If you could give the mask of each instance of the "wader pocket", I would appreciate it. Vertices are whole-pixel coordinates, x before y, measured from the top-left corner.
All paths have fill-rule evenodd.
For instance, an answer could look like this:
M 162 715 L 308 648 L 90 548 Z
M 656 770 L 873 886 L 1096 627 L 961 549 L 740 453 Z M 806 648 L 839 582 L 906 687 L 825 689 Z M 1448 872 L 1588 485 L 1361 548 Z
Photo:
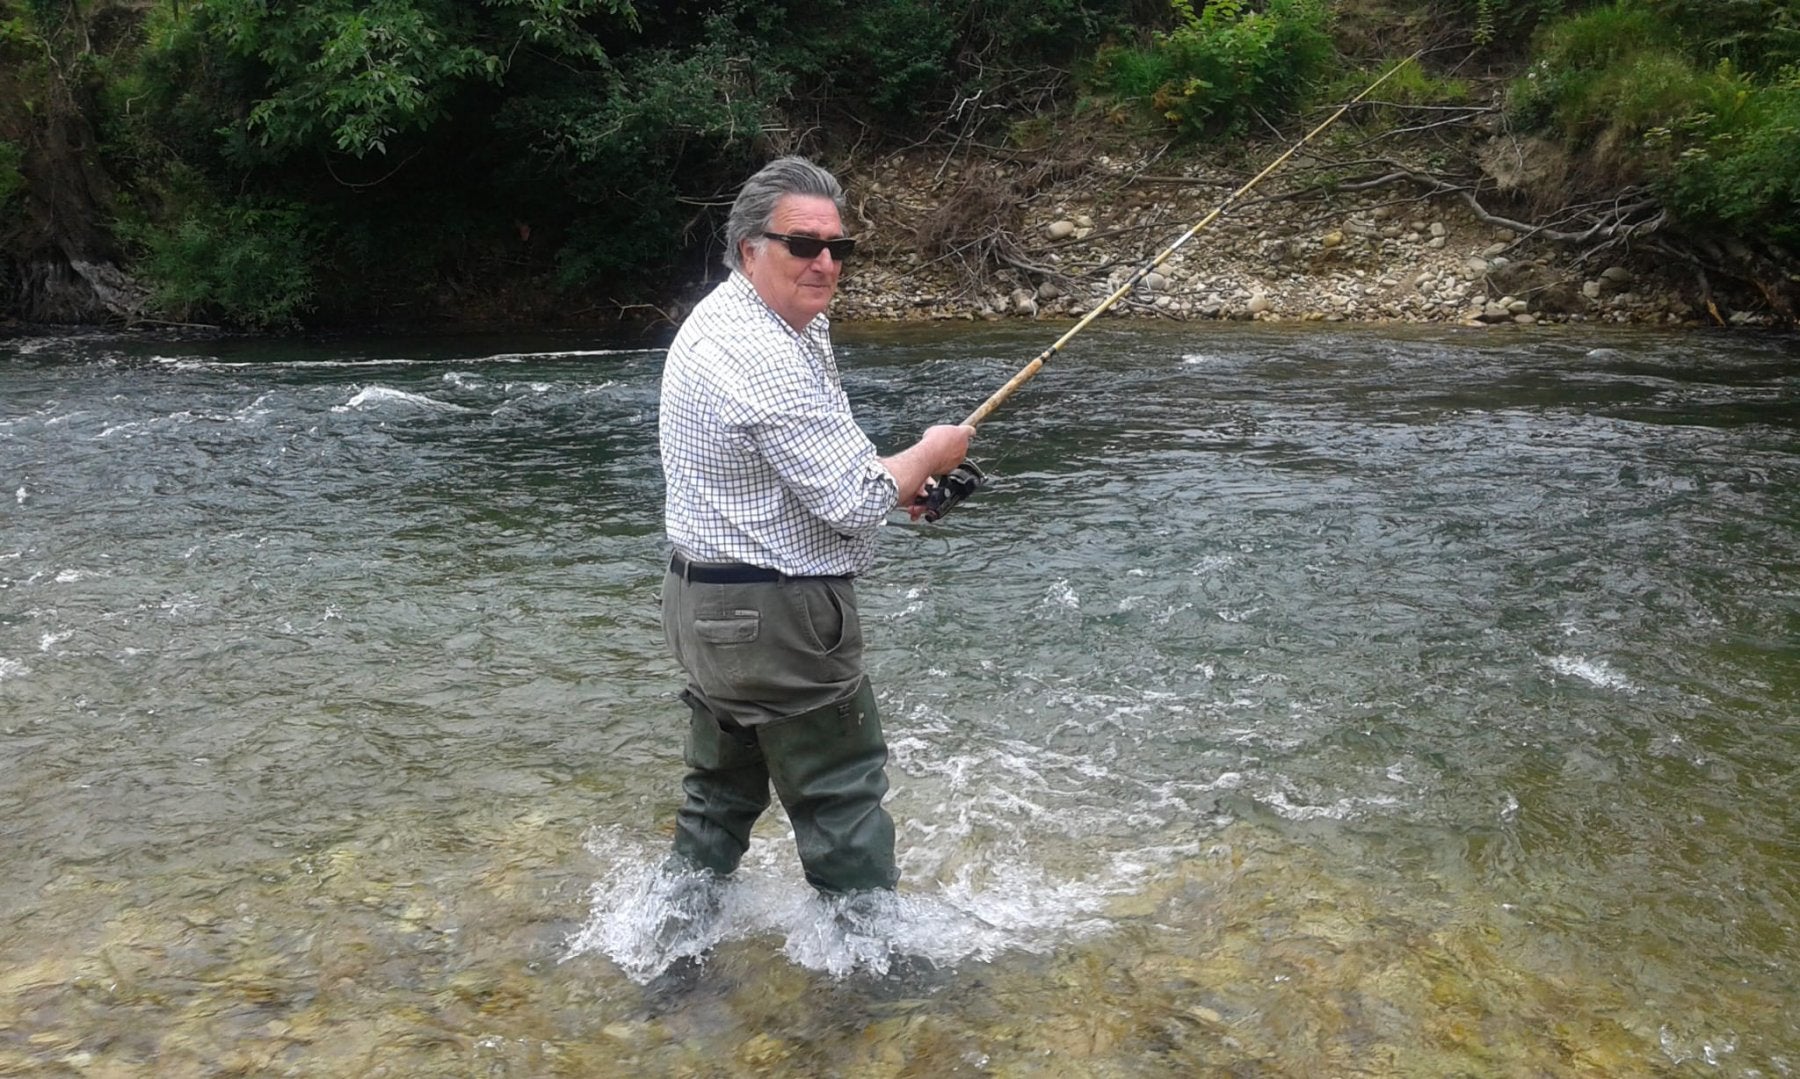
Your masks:
M 840 650 L 853 632 L 859 633 L 860 628 L 855 619 L 854 609 L 847 606 L 839 594 L 837 584 L 826 582 L 820 587 L 807 589 L 802 595 L 800 608 L 814 646 L 821 655 L 829 656 Z
M 745 644 L 757 641 L 760 629 L 760 615 L 758 611 L 751 609 L 729 611 L 696 616 L 694 626 L 696 636 L 703 642 L 716 645 Z

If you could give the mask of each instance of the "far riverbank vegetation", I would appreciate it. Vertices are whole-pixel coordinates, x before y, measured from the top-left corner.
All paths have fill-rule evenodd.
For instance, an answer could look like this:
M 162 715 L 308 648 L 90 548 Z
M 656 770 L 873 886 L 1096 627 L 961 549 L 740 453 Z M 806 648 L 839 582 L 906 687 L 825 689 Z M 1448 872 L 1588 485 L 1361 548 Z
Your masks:
M 925 0 L 731 0 L 682 6 L 613 0 L 0 0 L 0 321 L 205 324 L 260 330 L 546 317 L 628 320 L 692 289 L 716 262 L 719 225 L 736 183 L 773 153 L 807 152 L 852 177 L 859 162 L 900 152 L 1037 156 L 1049 167 L 1076 168 L 1097 139 L 1156 146 L 1161 171 L 1200 155 L 1264 159 L 1397 62 L 1407 66 L 1329 136 L 1300 175 L 1320 193 L 1386 184 L 1462 204 L 1551 244 L 1652 254 L 1690 276 L 1699 299 L 1732 287 L 1791 324 L 1800 275 L 1800 0 L 984 0 L 958 5 Z

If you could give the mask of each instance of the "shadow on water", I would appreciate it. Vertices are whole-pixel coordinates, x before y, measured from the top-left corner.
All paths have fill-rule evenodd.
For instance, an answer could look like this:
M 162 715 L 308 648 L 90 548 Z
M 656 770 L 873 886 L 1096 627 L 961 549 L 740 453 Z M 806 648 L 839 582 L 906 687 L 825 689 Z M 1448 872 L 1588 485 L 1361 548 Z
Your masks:
M 0 1074 L 62 1075 L 1794 1075 L 1800 1056 L 1793 997 L 1800 952 L 1800 726 L 1800 372 L 1787 341 L 1733 336 L 1097 325 L 984 428 L 976 451 L 994 481 L 939 528 L 893 527 L 860 594 L 890 747 L 903 891 L 869 908 L 822 901 L 804 886 L 780 811 L 763 820 L 743 869 L 719 891 L 688 891 L 660 872 L 680 774 L 678 677 L 659 640 L 660 494 L 654 439 L 660 353 L 570 340 L 229 342 L 88 337 L 0 344 Z M 846 388 L 883 449 L 970 409 L 1049 341 L 1038 326 L 845 328 Z

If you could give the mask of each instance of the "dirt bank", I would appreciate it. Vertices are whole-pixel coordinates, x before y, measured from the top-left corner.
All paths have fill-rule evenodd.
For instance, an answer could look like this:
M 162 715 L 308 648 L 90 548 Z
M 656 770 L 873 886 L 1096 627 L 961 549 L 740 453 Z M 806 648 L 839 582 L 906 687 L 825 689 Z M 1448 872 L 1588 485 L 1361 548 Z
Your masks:
M 1624 246 L 1581 262 L 1567 247 L 1483 222 L 1455 198 L 1427 199 L 1403 186 L 1321 197 L 1278 172 L 1178 250 L 1113 309 L 1116 317 L 1456 323 L 1476 325 L 1587 322 L 1696 326 L 1721 321 L 1752 325 L 1765 320 L 1754 312 L 1709 311 L 1691 283 Z M 1152 151 L 1097 154 L 1079 168 L 1046 168 L 1042 160 L 1015 154 L 947 165 L 943 156 L 900 155 L 848 173 L 853 230 L 866 239 L 834 309 L 838 320 L 1066 318 L 1085 314 L 1254 174 L 1261 163 L 1170 165 Z

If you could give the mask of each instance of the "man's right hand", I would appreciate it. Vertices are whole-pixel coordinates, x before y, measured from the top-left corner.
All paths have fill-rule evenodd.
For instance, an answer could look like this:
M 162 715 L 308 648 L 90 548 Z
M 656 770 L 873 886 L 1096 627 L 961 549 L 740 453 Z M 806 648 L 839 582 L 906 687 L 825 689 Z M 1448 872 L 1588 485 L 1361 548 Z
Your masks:
M 964 460 L 976 429 L 966 425 L 934 425 L 926 430 L 916 444 L 898 454 L 880 461 L 894 477 L 898 488 L 900 505 L 910 507 L 922 500 L 932 477 L 949 472 Z
M 969 445 L 975 434 L 974 426 L 960 425 L 936 425 L 927 429 L 920 439 L 919 447 L 931 447 L 937 456 L 930 469 L 930 475 L 941 475 L 956 467 L 966 458 Z

